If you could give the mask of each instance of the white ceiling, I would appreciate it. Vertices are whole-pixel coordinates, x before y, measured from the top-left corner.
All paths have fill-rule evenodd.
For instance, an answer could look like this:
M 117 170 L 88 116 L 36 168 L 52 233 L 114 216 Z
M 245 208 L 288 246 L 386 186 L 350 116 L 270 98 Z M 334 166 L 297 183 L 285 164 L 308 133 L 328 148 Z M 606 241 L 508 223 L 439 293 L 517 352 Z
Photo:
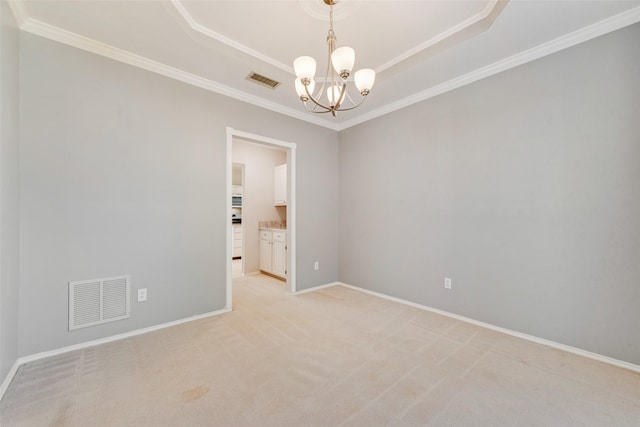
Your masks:
M 292 61 L 300 55 L 312 55 L 318 62 L 319 75 L 326 68 L 326 40 L 329 8 L 320 0 L 203 0 L 105 1 L 11 0 L 11 5 L 23 30 L 37 34 L 159 73 L 295 117 L 337 130 L 343 129 L 620 28 L 640 21 L 640 0 L 580 0 L 566 1 L 512 0 L 508 1 L 486 0 L 342 0 L 334 7 L 334 26 L 339 46 L 348 45 L 356 50 L 356 68 L 374 68 L 377 72 L 376 84 L 362 107 L 333 116 L 306 112 L 295 94 Z M 244 79 L 252 71 L 282 82 L 274 91 Z

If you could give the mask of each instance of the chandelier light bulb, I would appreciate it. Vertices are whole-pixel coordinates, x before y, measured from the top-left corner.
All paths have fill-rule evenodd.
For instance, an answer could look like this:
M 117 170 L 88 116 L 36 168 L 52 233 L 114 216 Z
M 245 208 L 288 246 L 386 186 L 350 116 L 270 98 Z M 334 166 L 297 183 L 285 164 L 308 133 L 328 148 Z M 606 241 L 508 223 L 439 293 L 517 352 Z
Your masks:
M 308 96 L 307 94 L 307 90 L 306 92 L 305 87 L 300 78 L 299 78 L 295 80 L 295 85 L 296 91 L 301 100 L 306 101 L 308 100 L 310 95 L 313 96 L 313 93 L 315 85 L 315 82 L 312 78 L 308 84 L 308 90 L 307 88 L 309 94 Z
M 335 71 L 339 74 L 342 79 L 346 79 L 350 74 L 355 62 L 355 51 L 350 47 L 345 46 L 336 49 L 331 55 L 331 61 Z
M 300 79 L 313 79 L 315 75 L 316 69 L 316 63 L 315 59 L 309 56 L 302 56 L 297 58 L 294 62 L 294 68 L 296 75 Z
M 341 90 L 340 91 L 340 87 L 336 85 L 333 85 L 328 88 L 327 89 L 327 97 L 329 101 L 330 106 L 335 107 L 339 99 Z
M 314 79 L 316 71 L 316 61 L 313 57 L 307 56 L 298 57 L 293 63 L 296 76 L 295 85 L 296 93 L 306 109 L 314 113 L 329 113 L 335 117 L 338 112 L 352 110 L 360 106 L 371 90 L 375 81 L 375 70 L 365 69 L 355 72 L 353 79 L 356 87 L 362 96 L 357 104 L 349 93 L 351 84 L 348 80 L 351 76 L 355 61 L 355 52 L 353 48 L 344 46 L 336 49 L 337 39 L 333 26 L 333 6 L 340 0 L 324 0 L 325 5 L 329 6 L 329 29 L 326 39 L 328 54 L 326 61 L 326 73 L 318 79 L 318 87 L 316 92 Z M 323 100 L 325 92 L 328 102 Z
M 368 95 L 374 84 L 375 80 L 375 71 L 371 69 L 361 69 L 356 72 L 354 76 L 354 82 L 357 88 L 363 96 Z

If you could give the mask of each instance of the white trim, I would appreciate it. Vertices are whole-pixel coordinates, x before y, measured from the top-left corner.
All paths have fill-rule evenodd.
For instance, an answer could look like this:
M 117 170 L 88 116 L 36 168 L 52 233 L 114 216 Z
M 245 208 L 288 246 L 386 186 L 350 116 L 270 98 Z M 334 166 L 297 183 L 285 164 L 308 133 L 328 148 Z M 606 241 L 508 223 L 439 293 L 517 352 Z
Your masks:
M 537 59 L 636 23 L 640 21 L 640 7 L 633 8 L 532 48 L 442 83 L 403 99 L 340 123 L 322 119 L 301 109 L 293 109 L 187 72 L 111 46 L 25 16 L 23 6 L 19 0 L 11 0 L 10 4 L 18 22 L 22 22 L 19 27 L 25 31 L 152 72 L 263 108 L 336 131 L 340 131 L 458 88 Z
M 10 384 L 15 376 L 19 368 L 22 364 L 19 359 L 14 362 L 14 364 L 7 374 L 2 383 L 0 386 L 0 401 L 1 401 Z
M 18 358 L 0 387 L 0 400 L 3 396 L 20 366 L 38 360 L 74 351 L 107 343 L 120 340 L 166 328 L 230 312 L 227 308 L 197 315 L 136 330 L 99 339 L 89 341 L 61 348 Z
M 18 27 L 22 27 L 27 20 L 27 14 L 25 10 L 23 0 L 6 0 L 12 12 L 17 23 Z
M 336 124 L 332 122 L 310 115 L 303 110 L 290 108 L 254 95 L 241 91 L 205 78 L 120 49 L 42 22 L 34 19 L 29 18 L 20 28 L 24 31 L 105 57 L 158 74 L 247 103 L 314 124 L 336 130 Z
M 406 51 L 377 67 L 376 68 L 376 73 L 380 74 L 386 70 L 406 60 L 428 48 L 450 37 L 485 19 L 490 15 L 498 4 L 499 0 L 490 0 L 482 11 L 435 35 L 426 41 L 408 49 Z M 191 29 L 230 47 L 253 57 L 258 60 L 265 62 L 290 74 L 295 75 L 293 68 L 273 58 L 255 50 L 241 43 L 227 37 L 197 22 L 186 9 L 180 0 L 170 0 L 173 5 Z
M 212 30 L 209 28 L 197 22 L 186 9 L 179 0 L 170 0 L 173 5 L 191 29 L 237 50 L 269 64 L 286 72 L 295 76 L 293 68 L 238 42 Z
M 339 124 L 338 132 L 347 129 L 356 125 L 390 113 L 480 80 L 568 48 L 581 43 L 636 23 L 640 21 L 640 7 L 636 7 L 568 34 L 475 70 L 400 100 L 358 116 Z
M 591 359 L 636 372 L 640 373 L 640 365 L 638 365 L 574 347 L 508 329 L 490 324 L 442 310 L 373 291 L 340 282 L 336 282 L 336 284 L 342 286 L 388 300 L 423 310 L 446 316 L 458 320 L 502 333 L 536 343 L 554 348 Z
M 296 178 L 297 174 L 296 157 L 296 146 L 295 145 L 287 150 L 287 184 L 289 187 L 287 197 L 287 208 L 286 212 L 287 218 L 287 255 L 286 260 L 287 274 L 287 279 L 290 293 L 295 294 L 297 290 L 296 274 L 297 270 L 296 243 L 297 230 L 296 223 L 296 208 L 297 204 L 296 199 Z
M 232 187 L 233 183 L 232 179 L 233 161 L 232 156 L 233 134 L 233 128 L 227 126 L 226 131 L 226 161 L 225 165 L 226 169 L 226 192 L 225 190 L 226 198 L 225 205 L 226 212 L 225 216 L 226 232 L 225 234 L 226 238 L 226 295 L 225 308 L 232 311 L 232 281 L 233 261 L 232 257 L 233 253 L 232 207 Z M 245 190 L 243 187 L 243 195 Z
M 287 282 L 290 293 L 296 294 L 296 150 L 297 144 L 246 132 L 226 127 L 226 158 L 227 176 L 226 180 L 227 194 L 227 223 L 231 224 L 231 195 L 232 177 L 231 172 L 233 160 L 232 155 L 233 139 L 236 138 L 287 149 L 287 168 L 289 191 L 287 204 Z M 227 261 L 226 282 L 227 308 L 231 309 L 232 303 L 233 282 L 232 277 L 232 263 L 231 228 L 227 227 L 226 239 L 227 243 L 227 250 L 226 257 Z
M 251 272 L 247 273 L 244 273 L 243 276 L 256 276 L 262 274 L 262 272 L 258 270 L 258 271 Z
M 487 18 L 493 11 L 498 4 L 498 0 L 491 0 L 482 11 L 466 19 L 444 31 L 432 37 L 426 41 L 410 49 L 398 56 L 376 68 L 376 73 L 380 74 L 386 70 L 436 44 L 441 42 Z
M 232 131 L 233 136 L 239 138 L 252 141 L 274 146 L 287 148 L 294 149 L 297 147 L 297 143 L 288 142 L 247 132 L 242 131 L 228 127 L 226 128 Z
M 136 336 L 185 323 L 230 312 L 226 309 L 222 309 L 215 311 L 201 314 L 157 325 L 103 338 L 89 341 L 53 350 L 39 353 L 19 358 L 18 361 L 21 365 L 27 363 L 46 358 L 66 353 L 77 350 L 95 346 Z
M 327 288 L 332 287 L 338 285 L 343 285 L 342 283 L 338 282 L 331 282 L 333 283 L 329 283 L 305 289 L 295 292 L 295 295 L 299 295 L 321 290 Z

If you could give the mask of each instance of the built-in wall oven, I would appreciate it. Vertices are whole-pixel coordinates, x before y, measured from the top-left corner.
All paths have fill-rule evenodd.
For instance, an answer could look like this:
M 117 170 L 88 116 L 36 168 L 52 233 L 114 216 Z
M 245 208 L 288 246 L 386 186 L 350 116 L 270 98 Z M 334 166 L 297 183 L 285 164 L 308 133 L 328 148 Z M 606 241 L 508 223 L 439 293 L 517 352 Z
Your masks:
M 235 194 L 233 195 L 232 196 L 232 207 L 235 208 L 242 208 L 242 197 L 244 196 Z

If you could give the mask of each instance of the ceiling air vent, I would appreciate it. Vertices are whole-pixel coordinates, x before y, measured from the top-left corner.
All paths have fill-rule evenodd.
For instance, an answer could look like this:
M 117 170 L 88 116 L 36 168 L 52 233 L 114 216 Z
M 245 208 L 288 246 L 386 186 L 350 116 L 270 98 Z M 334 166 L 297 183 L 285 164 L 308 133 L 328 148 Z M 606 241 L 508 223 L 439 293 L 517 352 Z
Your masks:
M 251 72 L 246 78 L 247 80 L 252 81 L 261 85 L 269 88 L 274 89 L 282 83 L 279 82 L 274 80 L 256 73 L 255 72 Z

